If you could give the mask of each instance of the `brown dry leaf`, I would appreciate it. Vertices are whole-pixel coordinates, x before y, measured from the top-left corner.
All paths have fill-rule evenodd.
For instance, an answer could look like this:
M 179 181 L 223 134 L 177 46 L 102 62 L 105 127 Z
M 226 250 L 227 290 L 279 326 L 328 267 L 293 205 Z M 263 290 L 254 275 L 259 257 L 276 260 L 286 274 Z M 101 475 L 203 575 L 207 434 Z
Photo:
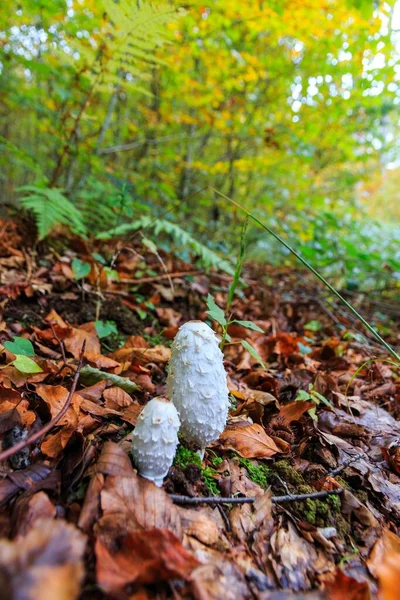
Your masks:
M 53 418 L 60 413 L 65 404 L 69 394 L 69 391 L 65 387 L 58 385 L 56 386 L 40 384 L 36 386 L 36 393 L 43 399 L 50 409 L 51 417 Z M 79 394 L 75 393 L 66 413 L 57 424 L 57 426 L 62 426 L 64 425 L 73 428 L 77 426 L 80 407 L 82 400 Z
M 39 519 L 25 537 L 21 537 L 12 542 L 5 540 L 0 540 L 0 580 L 2 588 L 2 597 L 17 600 L 72 600 L 78 598 L 84 573 L 83 562 L 83 557 L 86 541 L 85 536 L 72 525 L 60 520 Z
M 122 367 L 118 362 L 109 357 L 105 356 L 101 354 L 97 354 L 85 351 L 85 357 L 88 361 L 90 365 L 96 368 L 106 370 L 112 370 L 113 373 L 118 374 L 122 371 Z
M 113 537 L 120 534 L 135 531 L 139 529 L 166 529 L 173 532 L 178 538 L 182 540 L 182 529 L 180 516 L 177 508 L 164 490 L 156 486 L 151 482 L 134 474 L 129 477 L 108 477 L 101 493 L 101 505 L 103 516 L 99 524 L 102 530 L 107 529 Z
M 193 597 L 197 600 L 250 600 L 257 596 L 253 596 L 250 590 L 248 584 L 242 571 L 234 561 L 226 558 L 219 552 L 203 545 L 191 538 L 190 543 L 190 549 L 198 560 L 203 564 L 193 571 L 191 577 Z M 267 600 L 267 596 L 259 595 L 260 600 L 264 597 Z
M 95 473 L 89 483 L 86 493 L 84 502 L 79 518 L 78 525 L 85 533 L 89 533 L 93 525 L 100 517 L 100 493 L 104 484 L 104 475 L 101 473 Z
M 158 529 L 149 529 L 151 530 L 130 532 L 116 545 L 105 536 L 98 536 L 95 543 L 97 580 L 100 586 L 107 592 L 116 592 L 129 583 L 139 583 L 146 584 L 174 579 L 187 579 L 194 568 L 198 567 L 199 563 L 182 545 L 179 539 L 170 531 Z
M 332 580 L 325 586 L 325 594 L 328 600 L 370 600 L 371 596 L 369 586 L 366 581 L 360 582 L 344 573 L 341 569 L 337 569 Z
M 380 599 L 385 600 L 398 600 L 399 596 L 400 568 L 400 538 L 388 530 L 385 530 L 382 539 L 376 544 L 380 544 L 381 548 L 376 550 L 376 559 L 380 554 L 381 560 L 375 564 L 375 572 L 379 582 L 380 592 Z
M 51 309 L 49 313 L 45 318 L 44 320 L 49 323 L 55 325 L 57 325 L 62 328 L 68 328 L 68 324 L 62 319 L 54 309 Z
M 87 352 L 88 356 L 101 355 L 101 347 L 94 324 L 95 323 L 89 323 L 77 328 L 68 328 L 68 332 L 63 338 L 66 349 L 72 354 L 74 358 L 79 359 L 84 342 L 86 343 L 85 348 L 85 356 Z
M 368 569 L 375 578 L 378 578 L 380 569 L 386 558 L 389 555 L 397 556 L 398 560 L 400 559 L 400 537 L 388 529 L 384 529 L 381 537 L 375 544 L 367 562 Z
M 101 380 L 95 384 L 86 388 L 79 390 L 79 395 L 83 398 L 95 402 L 99 401 L 101 399 L 102 395 L 108 384 L 107 380 Z
M 132 475 L 133 475 L 133 469 L 128 456 L 124 450 L 117 444 L 108 440 L 104 445 L 101 453 L 96 465 L 96 471 L 105 475 L 118 476 L 126 477 Z
M 30 497 L 21 497 L 16 504 L 13 513 L 13 521 L 15 524 L 13 530 L 15 536 L 24 536 L 34 527 L 37 520 L 41 518 L 50 519 L 54 519 L 56 516 L 56 508 L 45 492 L 40 491 Z
M 47 456 L 54 458 L 58 457 L 62 452 L 67 445 L 70 439 L 76 430 L 76 427 L 65 427 L 60 429 L 53 434 L 48 435 L 41 445 L 41 451 Z
M 219 512 L 214 510 L 210 507 L 202 507 L 199 509 L 191 509 L 177 506 L 181 518 L 182 526 L 186 536 L 193 536 L 201 542 L 207 545 L 211 546 L 221 541 L 221 537 L 224 526 Z
M 114 386 L 104 390 L 103 395 L 105 399 L 105 403 L 106 407 L 111 409 L 118 410 L 122 408 L 130 406 L 133 402 L 133 400 L 129 394 L 117 386 Z
M 273 534 L 271 538 L 271 545 L 273 552 L 272 564 L 275 572 L 278 579 L 284 587 L 288 587 L 295 592 L 310 589 L 314 580 L 315 574 L 329 570 L 333 565 L 322 553 L 317 551 L 316 546 L 307 541 L 299 535 L 296 529 L 289 520 L 286 527 L 280 526 Z
M 306 401 L 295 401 L 281 407 L 277 416 L 277 418 L 283 418 L 286 423 L 289 424 L 294 421 L 299 420 L 302 415 L 308 410 L 314 407 L 316 405 L 312 402 Z
M 264 430 L 260 425 L 256 424 L 240 423 L 240 422 L 228 426 L 224 432 L 220 435 L 219 442 L 223 448 L 233 450 L 245 458 L 268 458 L 279 452 L 279 449 L 271 437 L 266 434 Z
M 43 464 L 36 463 L 25 469 L 9 473 L 5 478 L 0 481 L 0 504 L 2 504 L 12 497 L 21 490 L 33 490 L 37 491 L 41 489 L 57 489 L 59 481 L 59 474 L 48 466 Z
M 265 528 L 269 523 L 269 528 L 272 532 L 273 525 L 271 494 L 268 492 L 258 497 L 253 504 L 244 504 L 240 506 L 234 506 L 229 514 L 229 518 L 233 532 L 240 541 L 244 543 L 250 539 L 254 532 L 258 530 L 262 527 Z

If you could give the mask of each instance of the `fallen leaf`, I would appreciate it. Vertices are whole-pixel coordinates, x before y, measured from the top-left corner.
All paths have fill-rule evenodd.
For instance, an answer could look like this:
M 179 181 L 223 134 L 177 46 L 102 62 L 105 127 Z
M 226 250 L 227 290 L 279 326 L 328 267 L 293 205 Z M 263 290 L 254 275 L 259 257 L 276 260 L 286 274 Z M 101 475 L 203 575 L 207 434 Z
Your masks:
M 134 402 L 130 395 L 120 388 L 116 386 L 114 386 L 104 390 L 103 395 L 105 399 L 105 404 L 107 408 L 111 408 L 115 410 L 129 406 Z
M 178 509 L 163 489 L 157 487 L 151 482 L 134 474 L 129 477 L 108 477 L 101 493 L 101 507 L 104 514 L 97 526 L 103 531 L 107 529 L 113 537 L 131 531 L 136 531 L 140 529 L 167 529 L 175 534 L 178 538 L 182 540 L 182 527 Z
M 104 443 L 104 445 L 96 465 L 96 471 L 105 475 L 118 476 L 126 477 L 133 474 L 133 469 L 128 456 L 124 450 L 116 443 L 109 441 Z
M 84 502 L 79 517 L 78 525 L 85 533 L 89 533 L 93 525 L 100 517 L 100 493 L 104 484 L 104 475 L 101 473 L 95 473 L 89 483 L 85 496 Z
M 39 519 L 27 535 L 12 542 L 7 540 L 0 540 L 0 578 L 3 598 L 19 600 L 72 600 L 78 598 L 84 573 L 83 564 L 83 555 L 85 548 L 86 540 L 84 535 L 72 525 L 60 520 Z
M 30 496 L 21 497 L 16 504 L 13 513 L 13 524 L 14 522 L 13 532 L 15 536 L 25 536 L 30 530 L 34 528 L 38 519 L 54 519 L 56 516 L 56 508 L 45 492 L 40 491 Z
M 273 528 L 271 494 L 268 492 L 258 497 L 253 504 L 244 504 L 240 506 L 234 506 L 229 514 L 229 518 L 234 535 L 243 543 L 247 542 L 255 531 L 259 530 L 261 526 L 265 527 L 268 521 L 271 533 Z
M 288 424 L 292 423 L 291 422 L 299 420 L 302 415 L 308 410 L 316 406 L 313 402 L 305 401 L 296 401 L 281 407 L 278 414 L 275 418 L 282 418 Z
M 337 569 L 333 578 L 325 587 L 325 593 L 328 600 L 370 600 L 371 596 L 369 586 L 366 581 L 360 582 L 344 573 L 341 569 Z
M 0 505 L 22 490 L 26 490 L 37 491 L 41 489 L 48 489 L 53 490 L 57 488 L 59 481 L 59 474 L 47 465 L 36 463 L 22 470 L 8 473 L 6 477 L 0 481 Z
M 156 529 L 130 532 L 121 539 L 119 545 L 114 545 L 114 539 L 111 543 L 107 536 L 98 536 L 95 543 L 97 582 L 106 592 L 117 592 L 129 583 L 139 583 L 146 584 L 174 579 L 187 579 L 193 570 L 200 564 L 182 545 L 180 541 L 171 531 Z
M 224 432 L 220 435 L 219 442 L 223 448 L 233 450 L 245 458 L 269 458 L 280 451 L 271 437 L 267 435 L 262 427 L 257 424 L 251 424 L 239 422 L 228 426 Z
M 55 386 L 41 384 L 36 386 L 36 392 L 46 403 L 49 408 L 52 418 L 59 414 L 65 404 L 69 394 L 69 391 L 64 387 L 59 385 Z M 80 404 L 82 403 L 82 399 L 79 394 L 75 393 L 72 398 L 71 403 L 65 415 L 58 421 L 57 426 L 62 426 L 64 425 L 72 428 L 77 427 Z

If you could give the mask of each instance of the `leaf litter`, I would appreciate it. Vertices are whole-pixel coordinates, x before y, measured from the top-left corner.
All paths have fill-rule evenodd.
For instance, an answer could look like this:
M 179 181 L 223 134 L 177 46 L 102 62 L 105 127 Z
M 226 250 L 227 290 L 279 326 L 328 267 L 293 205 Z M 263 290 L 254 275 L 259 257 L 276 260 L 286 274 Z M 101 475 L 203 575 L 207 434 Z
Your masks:
M 209 293 L 214 299 L 215 311 L 226 303 L 230 279 L 225 274 L 194 272 L 191 266 L 164 252 L 163 259 L 170 272 L 175 273 L 173 288 L 150 276 L 134 284 L 135 254 L 108 241 L 80 255 L 69 249 L 62 258 L 44 246 L 30 275 L 25 270 L 25 261 L 3 261 L 0 277 L 0 438 L 3 451 L 37 433 L 37 441 L 0 463 L 0 578 L 3 598 L 84 599 L 88 598 L 145 599 L 162 598 L 286 600 L 302 599 L 341 600 L 397 600 L 400 575 L 400 425 L 400 381 L 398 372 L 371 339 L 361 335 L 350 316 L 324 309 L 325 296 L 315 283 L 291 270 L 249 265 L 242 276 L 249 283 L 230 306 L 234 318 L 224 352 L 232 403 L 227 428 L 207 452 L 203 463 L 183 443 L 162 489 L 137 476 L 130 457 L 131 435 L 141 409 L 154 395 L 165 395 L 169 346 L 179 326 L 190 319 L 209 320 L 206 301 Z M 101 290 L 84 269 L 86 256 L 93 253 L 113 259 L 119 281 L 101 278 Z M 3 258 L 14 257 L 23 237 L 15 226 Z M 144 247 L 136 248 L 152 273 L 160 270 L 157 257 Z M 78 387 L 68 399 L 84 342 L 85 346 Z M 40 437 L 40 432 L 70 401 L 67 410 L 53 428 Z M 399 336 L 398 322 L 392 322 L 392 343 Z M 363 307 L 371 319 L 376 318 L 367 303 Z

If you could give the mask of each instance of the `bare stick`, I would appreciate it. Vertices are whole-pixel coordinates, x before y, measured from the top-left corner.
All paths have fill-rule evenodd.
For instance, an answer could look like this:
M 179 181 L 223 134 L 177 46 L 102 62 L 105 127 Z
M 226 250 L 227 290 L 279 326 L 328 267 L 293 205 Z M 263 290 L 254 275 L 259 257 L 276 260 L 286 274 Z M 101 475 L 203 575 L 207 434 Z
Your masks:
M 334 477 L 344 470 L 346 467 L 359 460 L 362 458 L 365 458 L 365 453 L 363 452 L 352 456 L 347 459 L 340 465 L 336 468 L 330 471 L 326 476 L 327 477 Z
M 182 277 L 189 276 L 199 275 L 204 274 L 204 271 L 196 270 L 198 271 L 183 271 L 179 272 L 169 273 L 160 274 L 156 276 L 152 276 L 135 279 L 121 279 L 119 283 L 124 284 L 122 283 L 136 284 L 149 283 L 154 281 L 158 281 L 160 279 L 169 279 Z
M 175 503 L 180 504 L 239 504 L 254 503 L 257 498 L 255 497 L 193 497 L 170 494 L 168 495 Z M 271 501 L 275 504 L 303 501 L 310 499 L 322 499 L 334 495 L 340 495 L 343 491 L 342 487 L 338 489 L 305 494 L 289 494 L 281 496 L 272 496 Z
M 64 405 L 60 412 L 48 423 L 35 433 L 26 439 L 21 441 L 0 453 L 0 462 L 4 461 L 31 444 L 35 442 L 50 431 L 66 413 L 70 405 L 71 401 L 76 389 L 80 373 L 83 363 L 83 357 L 85 346 L 85 341 L 82 348 L 78 365 L 72 383 L 71 389 Z

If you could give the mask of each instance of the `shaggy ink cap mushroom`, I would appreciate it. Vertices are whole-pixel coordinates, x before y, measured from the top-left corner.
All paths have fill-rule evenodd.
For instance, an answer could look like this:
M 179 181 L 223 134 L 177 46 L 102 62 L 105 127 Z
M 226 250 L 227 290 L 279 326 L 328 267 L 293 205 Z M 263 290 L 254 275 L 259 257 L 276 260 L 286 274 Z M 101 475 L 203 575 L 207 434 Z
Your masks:
M 175 456 L 178 443 L 178 433 L 180 422 L 177 411 L 174 405 L 163 397 L 157 397 L 148 402 L 139 415 L 137 424 L 133 432 L 132 451 L 134 462 L 141 476 L 154 482 L 160 488 Z
M 223 361 L 223 355 L 219 347 L 219 340 L 214 331 L 205 323 L 201 321 L 189 321 L 180 327 L 171 347 L 171 356 L 168 375 L 168 386 L 169 398 L 177 408 L 181 422 L 181 432 L 186 441 L 196 444 L 203 452 L 207 445 L 216 440 L 225 428 L 229 406 L 229 393 Z

